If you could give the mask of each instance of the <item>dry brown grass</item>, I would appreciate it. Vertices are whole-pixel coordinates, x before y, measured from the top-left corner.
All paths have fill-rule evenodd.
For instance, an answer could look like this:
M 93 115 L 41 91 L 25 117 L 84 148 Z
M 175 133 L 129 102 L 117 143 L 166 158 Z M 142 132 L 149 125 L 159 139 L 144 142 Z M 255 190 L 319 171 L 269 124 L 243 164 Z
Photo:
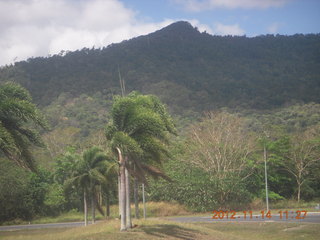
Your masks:
M 184 206 L 177 203 L 163 202 L 148 202 L 147 205 L 147 216 L 158 217 L 173 216 L 190 214 L 190 212 L 188 212 Z M 142 205 L 139 206 L 142 207 Z

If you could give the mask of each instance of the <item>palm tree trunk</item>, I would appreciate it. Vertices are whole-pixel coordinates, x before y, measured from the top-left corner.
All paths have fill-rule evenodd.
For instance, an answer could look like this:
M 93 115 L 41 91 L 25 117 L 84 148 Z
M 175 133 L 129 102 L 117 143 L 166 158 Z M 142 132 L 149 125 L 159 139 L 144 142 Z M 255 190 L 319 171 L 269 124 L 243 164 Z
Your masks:
M 88 219 L 87 204 L 87 198 L 86 194 L 87 196 L 86 191 L 84 188 L 84 216 L 85 226 L 89 225 L 88 224 Z
M 102 206 L 103 200 L 102 190 L 102 186 L 100 184 L 99 187 L 99 203 L 97 203 L 101 206 Z
M 138 219 L 139 219 L 140 215 L 139 217 L 139 206 L 138 191 L 138 182 L 136 177 L 134 177 L 134 195 L 135 211 L 135 218 Z
M 118 178 L 118 194 L 119 204 L 118 202 L 119 208 L 119 218 L 121 218 L 121 205 L 122 207 L 121 198 L 121 180 L 120 173 L 119 171 Z
M 146 185 L 142 184 L 142 189 L 143 203 L 143 214 L 145 220 L 146 218 L 146 210 L 145 195 L 145 186 Z
M 126 228 L 126 187 L 125 166 L 125 163 L 121 152 L 119 148 L 116 148 L 118 152 L 118 153 L 120 168 L 119 173 L 120 171 L 120 194 L 119 199 L 120 209 L 121 221 L 121 225 L 120 230 L 125 232 Z
M 125 168 L 125 172 L 126 178 L 125 177 L 126 183 L 126 215 L 126 227 L 128 228 L 132 228 L 131 216 L 131 212 L 130 195 L 130 175 L 127 169 L 128 168 Z
M 106 203 L 105 201 L 106 205 L 106 213 L 105 214 L 106 218 L 110 216 L 110 198 L 109 191 L 107 191 L 106 196 Z
M 93 190 L 92 192 L 91 204 L 92 210 L 92 224 L 96 223 L 95 222 L 95 195 Z

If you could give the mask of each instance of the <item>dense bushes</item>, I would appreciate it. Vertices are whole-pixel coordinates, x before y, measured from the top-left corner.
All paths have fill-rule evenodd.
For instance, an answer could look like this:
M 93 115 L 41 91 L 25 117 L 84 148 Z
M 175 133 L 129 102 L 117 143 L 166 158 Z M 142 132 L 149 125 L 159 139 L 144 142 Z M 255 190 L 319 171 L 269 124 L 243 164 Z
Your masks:
M 19 168 L 15 165 L 7 160 L 0 159 L 0 181 L 1 185 L 0 198 L 0 222 L 11 220 L 18 218 L 29 220 L 34 216 L 38 214 L 43 214 L 45 210 L 43 201 L 45 197 L 47 185 L 46 181 L 43 176 L 34 174 Z
M 0 210 L 0 223 L 16 219 L 30 220 L 37 216 L 53 216 L 57 215 L 63 211 L 72 209 L 72 208 L 80 206 L 80 198 L 76 190 L 72 193 L 64 192 L 63 186 L 53 180 L 53 173 L 41 168 L 36 173 L 20 168 L 13 163 L 5 159 L 0 159 Z
M 240 209 L 246 207 L 251 200 L 253 195 L 248 190 L 245 183 L 236 178 L 230 176 L 223 181 L 219 181 L 209 174 L 200 169 L 190 168 L 184 163 L 180 162 L 177 159 L 167 163 L 166 169 L 168 174 L 173 181 L 169 182 L 162 180 L 156 181 L 152 181 L 148 189 L 149 197 L 151 201 L 176 201 L 187 206 L 190 210 L 197 211 L 211 211 L 215 209 Z

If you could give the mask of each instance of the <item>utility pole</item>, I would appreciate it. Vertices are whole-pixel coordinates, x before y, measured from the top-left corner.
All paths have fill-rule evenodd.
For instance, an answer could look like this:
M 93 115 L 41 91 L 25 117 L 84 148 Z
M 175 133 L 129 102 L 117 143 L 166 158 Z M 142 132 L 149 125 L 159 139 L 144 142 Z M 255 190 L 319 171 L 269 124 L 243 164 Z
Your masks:
M 266 143 L 265 141 L 267 140 L 264 140 L 264 154 L 265 170 L 265 183 L 266 199 L 266 203 L 267 211 L 269 211 L 269 207 L 268 194 L 268 190 L 267 175 L 267 154 L 266 147 Z

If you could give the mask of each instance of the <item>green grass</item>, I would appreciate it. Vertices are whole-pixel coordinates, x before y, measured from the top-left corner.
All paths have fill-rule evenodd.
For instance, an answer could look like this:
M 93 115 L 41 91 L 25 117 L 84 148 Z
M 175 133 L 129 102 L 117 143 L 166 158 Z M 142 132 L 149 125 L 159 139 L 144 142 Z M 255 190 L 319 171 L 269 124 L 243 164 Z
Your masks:
M 288 199 L 290 200 L 284 199 L 286 200 L 281 200 L 274 202 L 270 202 L 268 207 L 272 210 L 304 210 L 314 212 L 319 212 L 320 210 L 315 209 L 315 206 L 320 203 L 320 198 L 319 201 L 312 201 L 306 202 L 302 200 L 299 203 L 295 200 Z M 261 210 L 265 210 L 266 206 L 265 203 L 265 199 L 258 198 L 253 200 L 251 204 L 248 207 L 250 208 L 247 210 L 257 210 L 257 211 Z
M 293 209 L 310 211 L 317 212 L 315 211 L 319 212 L 319 210 L 317 210 L 316 211 L 315 206 L 320 203 L 320 199 L 318 202 L 314 201 L 310 202 L 301 201 L 298 203 L 297 201 L 293 200 L 281 200 L 271 205 L 272 208 L 281 209 Z

